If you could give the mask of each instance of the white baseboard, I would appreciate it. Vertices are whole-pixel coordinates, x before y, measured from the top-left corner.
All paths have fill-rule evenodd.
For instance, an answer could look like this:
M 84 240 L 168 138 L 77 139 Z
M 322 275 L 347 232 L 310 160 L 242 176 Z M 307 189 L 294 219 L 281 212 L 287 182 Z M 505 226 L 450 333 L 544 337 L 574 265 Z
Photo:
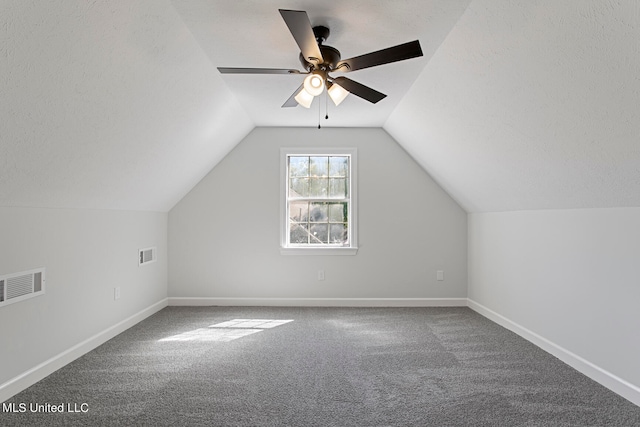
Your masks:
M 295 306 L 318 307 L 467 307 L 467 298 L 237 298 L 223 297 L 219 298 L 179 297 L 169 297 L 169 306 Z
M 640 387 L 634 385 L 601 368 L 564 348 L 533 332 L 512 321 L 484 306 L 468 298 L 468 307 L 496 323 L 524 338 L 554 356 L 583 374 L 630 401 L 636 405 L 640 406 Z
M 169 304 L 166 298 L 149 307 L 98 333 L 76 345 L 49 359 L 16 377 L 0 385 L 0 402 L 3 402 L 46 377 L 74 360 L 85 354 L 148 317 L 164 308 Z

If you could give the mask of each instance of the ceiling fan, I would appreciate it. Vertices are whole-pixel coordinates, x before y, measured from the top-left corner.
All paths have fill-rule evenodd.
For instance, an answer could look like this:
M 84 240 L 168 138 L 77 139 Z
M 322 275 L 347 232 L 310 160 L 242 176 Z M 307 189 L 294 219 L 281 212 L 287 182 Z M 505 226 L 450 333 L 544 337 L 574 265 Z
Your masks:
M 278 74 L 307 75 L 303 82 L 281 107 L 293 107 L 300 105 L 306 108 L 310 107 L 314 97 L 319 96 L 326 88 L 329 96 L 337 107 L 346 97 L 350 93 L 375 104 L 387 96 L 386 95 L 360 83 L 343 76 L 333 77 L 328 73 L 337 72 L 348 72 L 418 57 L 423 55 L 420 45 L 418 40 L 391 47 L 348 59 L 341 60 L 340 52 L 333 47 L 322 44 L 329 36 L 330 32 L 328 28 L 324 26 L 312 27 L 306 11 L 301 11 L 278 9 L 300 49 L 299 59 L 305 71 L 293 69 L 259 68 L 241 68 L 217 67 L 222 74 Z

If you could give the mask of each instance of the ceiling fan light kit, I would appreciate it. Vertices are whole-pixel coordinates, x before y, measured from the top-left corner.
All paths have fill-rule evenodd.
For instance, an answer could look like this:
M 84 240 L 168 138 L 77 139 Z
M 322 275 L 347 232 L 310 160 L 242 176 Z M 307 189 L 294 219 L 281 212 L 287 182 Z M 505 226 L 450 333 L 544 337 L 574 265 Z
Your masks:
M 323 26 L 312 27 L 306 11 L 300 11 L 280 9 L 279 11 L 300 49 L 299 59 L 306 72 L 302 72 L 294 69 L 252 68 L 240 68 L 218 67 L 219 71 L 224 74 L 287 74 L 292 75 L 307 74 L 301 87 L 297 89 L 282 106 L 286 108 L 300 105 L 309 109 L 314 98 L 322 94 L 326 87 L 328 95 L 337 107 L 350 93 L 374 104 L 385 98 L 386 95 L 362 84 L 342 76 L 334 78 L 328 73 L 337 72 L 349 72 L 422 56 L 423 54 L 418 40 L 391 47 L 341 61 L 341 53 L 333 47 L 322 44 L 329 36 L 330 32 L 328 28 Z
M 303 88 L 302 88 L 294 98 L 297 103 L 305 108 L 310 108 L 311 105 L 314 98 L 314 96 L 312 95 Z
M 348 96 L 349 92 L 342 87 L 336 83 L 330 83 L 329 82 L 330 86 L 327 92 L 329 96 L 332 100 L 334 102 L 335 106 L 339 106 L 342 101 Z
M 324 91 L 325 83 L 324 78 L 320 75 L 316 73 L 312 73 L 307 76 L 304 80 L 303 86 L 306 91 L 311 95 L 315 97 L 320 95 Z

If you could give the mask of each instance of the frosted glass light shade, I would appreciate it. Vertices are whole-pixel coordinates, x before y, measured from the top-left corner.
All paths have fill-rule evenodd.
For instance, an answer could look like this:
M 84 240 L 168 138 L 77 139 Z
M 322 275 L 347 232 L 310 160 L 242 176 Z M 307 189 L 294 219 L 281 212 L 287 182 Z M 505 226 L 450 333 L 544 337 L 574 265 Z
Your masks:
M 328 94 L 336 106 L 337 106 L 346 98 L 349 93 L 349 92 L 334 82 L 329 89 Z
M 310 108 L 312 102 L 314 98 L 314 96 L 310 94 L 303 88 L 294 98 L 298 103 L 300 105 L 306 108 Z
M 310 95 L 314 96 L 318 96 L 323 92 L 324 88 L 324 79 L 320 75 L 314 74 L 310 74 L 305 78 L 304 83 L 304 88 Z

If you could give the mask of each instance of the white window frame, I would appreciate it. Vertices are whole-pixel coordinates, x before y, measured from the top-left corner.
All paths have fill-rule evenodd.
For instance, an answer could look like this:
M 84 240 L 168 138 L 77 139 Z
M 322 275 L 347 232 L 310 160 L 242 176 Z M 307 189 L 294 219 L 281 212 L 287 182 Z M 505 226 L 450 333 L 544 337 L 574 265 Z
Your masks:
M 283 147 L 280 151 L 280 240 L 280 250 L 282 255 L 356 255 L 358 248 L 358 241 L 357 224 L 358 220 L 357 197 L 357 148 L 317 148 Z M 349 187 L 349 207 L 350 211 L 348 233 L 349 231 L 348 246 L 293 246 L 288 244 L 289 238 L 289 219 L 287 194 L 288 190 L 288 166 L 287 157 L 292 156 L 330 156 L 333 155 L 346 155 L 350 156 Z

